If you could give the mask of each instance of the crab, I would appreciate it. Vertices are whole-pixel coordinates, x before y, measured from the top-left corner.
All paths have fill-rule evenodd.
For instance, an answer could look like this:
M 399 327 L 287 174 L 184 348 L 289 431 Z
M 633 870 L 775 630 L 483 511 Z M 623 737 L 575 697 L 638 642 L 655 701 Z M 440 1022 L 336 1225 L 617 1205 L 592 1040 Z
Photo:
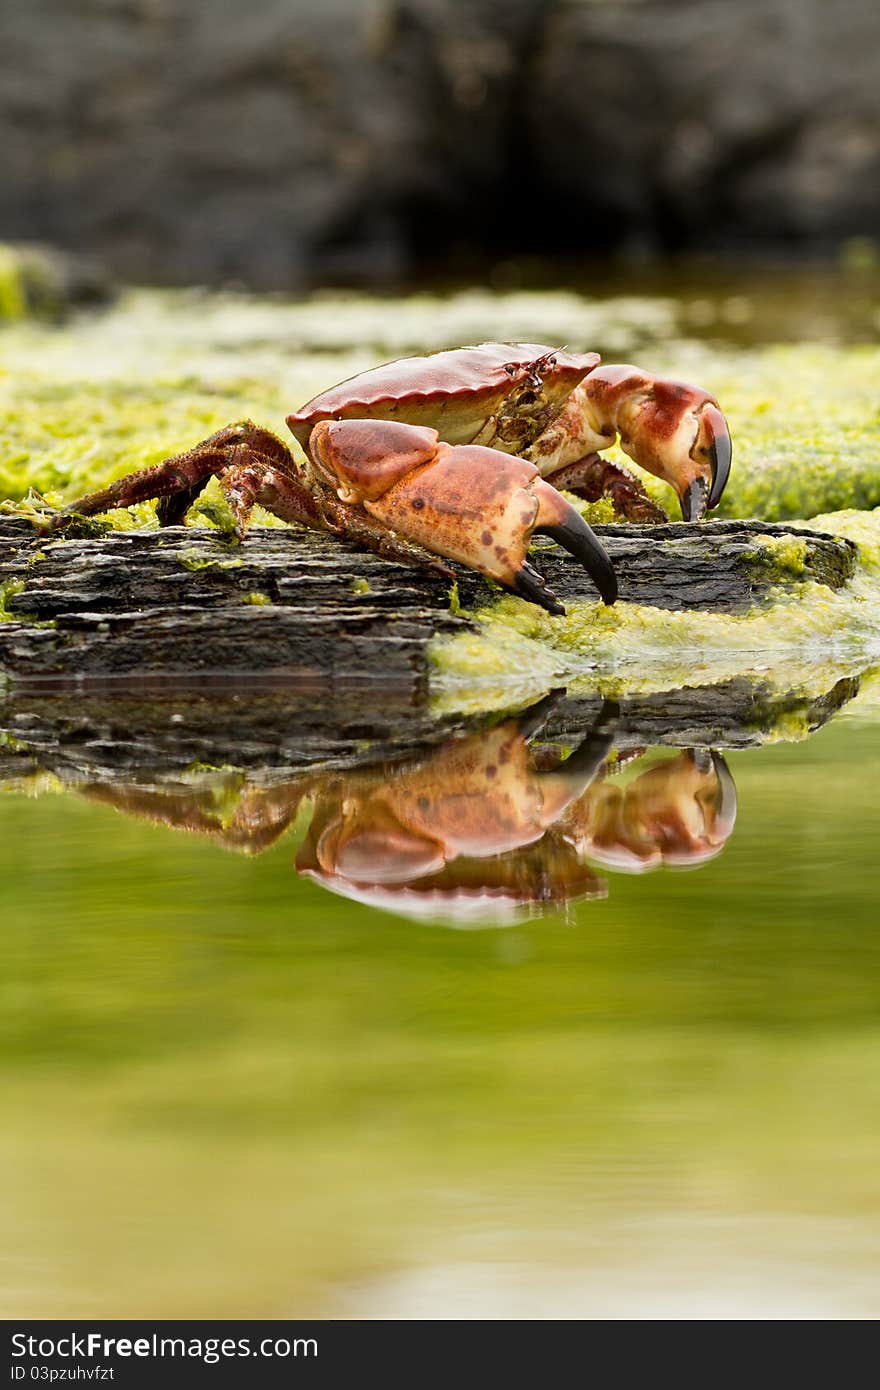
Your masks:
M 619 438 L 624 451 L 641 466 L 676 487 L 684 520 L 697 520 L 718 504 L 730 471 L 730 435 L 716 399 L 699 388 L 623 365 L 601 366 L 599 356 L 532 344 L 488 343 L 393 361 L 362 373 L 322 393 L 286 419 L 305 456 L 299 460 L 274 433 L 248 420 L 227 426 L 193 448 L 72 502 L 51 524 L 157 498 L 160 524 L 179 524 L 210 477 L 216 475 L 232 511 L 236 534 L 242 540 L 257 502 L 283 520 L 330 532 L 409 565 L 429 565 L 452 577 L 447 561 L 457 561 L 556 615 L 565 607 L 527 560 L 533 534 L 549 535 L 585 567 L 606 605 L 618 596 L 615 571 L 600 541 L 561 489 L 592 500 L 609 493 L 617 511 L 636 521 L 667 520 L 631 474 L 598 453 Z

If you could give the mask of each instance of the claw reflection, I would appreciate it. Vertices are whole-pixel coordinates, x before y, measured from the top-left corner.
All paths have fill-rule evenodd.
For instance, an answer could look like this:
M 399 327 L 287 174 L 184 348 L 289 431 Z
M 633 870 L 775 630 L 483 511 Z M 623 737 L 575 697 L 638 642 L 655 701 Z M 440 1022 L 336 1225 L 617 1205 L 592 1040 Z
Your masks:
M 696 866 L 719 854 L 731 833 L 736 819 L 736 793 L 733 779 L 722 755 L 714 750 L 687 749 L 641 772 L 629 785 L 620 786 L 607 779 L 593 787 L 563 816 L 562 826 L 580 853 L 609 869 L 637 874 L 663 865 Z
M 596 869 L 637 873 L 663 866 L 698 866 L 719 853 L 731 834 L 736 818 L 736 791 L 727 763 L 717 750 L 693 748 L 678 751 L 614 748 L 619 708 L 607 701 L 572 751 L 543 735 L 548 719 L 558 711 L 564 692 L 556 692 L 518 717 L 459 737 L 403 761 L 304 774 L 266 786 L 234 771 L 168 782 L 80 782 L 79 793 L 129 814 L 210 837 L 225 848 L 251 854 L 264 852 L 295 825 L 303 836 L 294 861 L 297 873 L 344 897 L 413 918 L 432 918 L 458 925 L 500 923 L 546 911 L 579 899 L 607 896 L 607 884 Z

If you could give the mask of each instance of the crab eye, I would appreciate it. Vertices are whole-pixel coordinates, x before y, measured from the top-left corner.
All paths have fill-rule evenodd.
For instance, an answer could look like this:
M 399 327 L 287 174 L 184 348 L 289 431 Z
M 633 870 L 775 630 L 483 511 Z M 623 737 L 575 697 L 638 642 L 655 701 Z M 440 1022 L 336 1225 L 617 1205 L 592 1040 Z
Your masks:
M 517 365 L 513 363 L 508 363 L 503 365 L 502 370 L 512 377 L 515 376 L 518 370 Z

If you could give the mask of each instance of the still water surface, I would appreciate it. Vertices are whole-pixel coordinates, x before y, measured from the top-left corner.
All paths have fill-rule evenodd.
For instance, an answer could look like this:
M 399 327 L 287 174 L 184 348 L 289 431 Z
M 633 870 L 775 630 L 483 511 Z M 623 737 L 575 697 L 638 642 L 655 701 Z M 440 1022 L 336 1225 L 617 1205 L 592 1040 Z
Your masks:
M 509 719 L 395 762 L 289 775 L 198 773 L 91 780 L 6 761 L 0 816 L 2 1106 L 0 1300 L 5 1316 L 867 1316 L 880 1309 L 880 1212 L 876 1179 L 880 1126 L 880 939 L 877 910 L 880 720 L 858 699 L 805 739 L 747 748 L 640 747 L 608 710 L 565 740 Z

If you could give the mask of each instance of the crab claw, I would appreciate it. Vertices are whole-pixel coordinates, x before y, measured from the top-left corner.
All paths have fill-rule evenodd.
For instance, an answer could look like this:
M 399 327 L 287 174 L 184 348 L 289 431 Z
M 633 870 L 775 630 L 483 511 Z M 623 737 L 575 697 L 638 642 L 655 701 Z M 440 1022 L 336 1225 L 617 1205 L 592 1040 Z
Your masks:
M 308 442 L 310 456 L 320 472 L 334 487 L 341 502 L 367 505 L 379 499 L 403 479 L 435 461 L 438 453 L 439 436 L 436 430 L 426 427 L 366 419 L 341 421 L 320 421 L 313 429 Z
M 581 853 L 605 867 L 628 873 L 642 873 L 662 866 L 696 867 L 719 855 L 734 829 L 737 808 L 735 784 L 722 754 L 710 749 L 685 749 L 672 758 L 652 765 L 622 789 L 607 780 L 595 784 L 579 804 L 578 842 Z
M 674 484 L 679 494 L 683 519 L 687 521 L 700 519 L 705 513 L 718 505 L 730 473 L 732 446 L 726 422 L 719 408 L 711 402 L 705 404 L 697 413 L 697 434 L 689 455 L 690 462 L 701 469 L 689 482 Z M 681 474 L 686 477 L 689 471 L 686 465 Z M 704 470 L 707 463 L 709 471 L 708 481 Z
M 616 577 L 609 557 L 581 516 L 539 473 L 535 465 L 514 456 L 477 445 L 452 446 L 440 442 L 436 430 L 394 422 L 348 420 L 318 422 L 309 440 L 309 450 L 317 470 L 334 485 L 341 501 L 361 506 L 387 530 L 440 556 L 461 562 L 557 615 L 565 608 L 526 559 L 529 542 L 535 531 L 548 534 L 581 563 L 608 604 L 617 597 Z
M 591 728 L 568 758 L 551 771 L 542 774 L 541 783 L 543 803 L 548 821 L 555 822 L 573 802 L 584 795 L 596 778 L 613 748 L 615 728 L 621 711 L 617 702 L 605 700 Z
M 713 835 L 716 843 L 723 845 L 732 833 L 736 821 L 737 811 L 737 797 L 735 784 L 724 757 L 714 750 L 710 750 L 709 754 L 717 782 L 717 794 L 713 806 Z
M 607 434 L 619 432 L 621 447 L 636 463 L 673 486 L 679 498 L 683 518 L 687 521 L 698 520 L 718 505 L 730 474 L 732 446 L 727 423 L 714 397 L 699 388 L 680 381 L 656 378 L 629 364 L 598 367 L 585 380 L 582 387 L 598 425 Z
M 561 513 L 559 521 L 540 520 L 534 531 L 548 536 L 580 562 L 595 584 L 605 604 L 610 605 L 616 601 L 618 594 L 617 578 L 611 560 L 592 530 L 577 511 L 548 484 L 542 480 L 539 485 L 541 492 L 539 519 L 557 511 Z M 563 504 L 560 508 L 556 498 Z

